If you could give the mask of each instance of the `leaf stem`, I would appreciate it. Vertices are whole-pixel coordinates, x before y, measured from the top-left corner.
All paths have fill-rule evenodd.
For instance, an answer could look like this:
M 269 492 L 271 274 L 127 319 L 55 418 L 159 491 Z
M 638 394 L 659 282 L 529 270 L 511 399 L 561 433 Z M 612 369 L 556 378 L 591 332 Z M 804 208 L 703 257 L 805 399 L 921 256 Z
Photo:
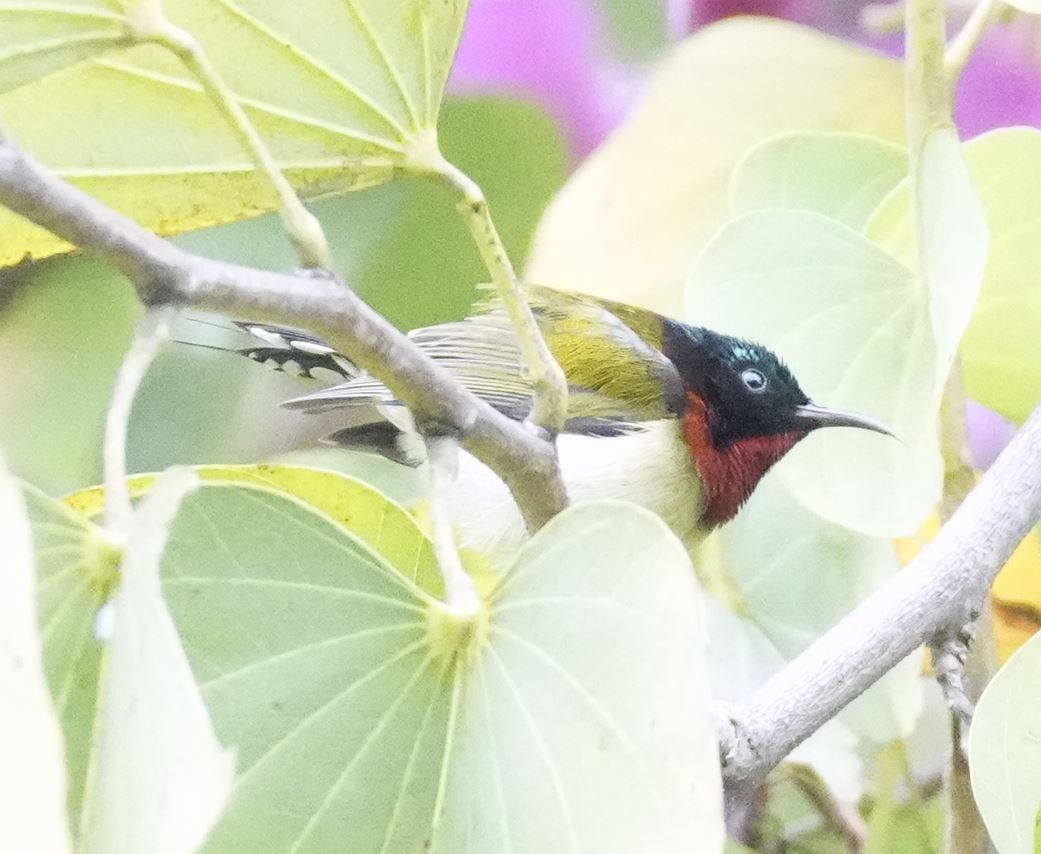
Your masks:
M 132 507 L 127 481 L 126 454 L 129 420 L 136 395 L 141 383 L 162 343 L 167 339 L 175 309 L 165 307 L 148 309 L 138 323 L 132 342 L 118 373 L 112 398 L 107 413 L 103 453 L 105 493 L 105 528 L 121 543 L 129 533 Z
M 458 208 L 466 220 L 475 242 L 518 337 L 524 369 L 533 389 L 533 407 L 528 421 L 555 436 L 561 429 L 566 419 L 568 391 L 565 375 L 546 344 L 533 313 L 524 296 L 522 287 L 492 219 L 487 201 L 479 185 L 465 173 L 443 158 L 438 152 L 431 167 L 459 194 Z
M 198 79 L 215 106 L 222 115 L 278 196 L 282 223 L 304 268 L 331 269 L 333 265 L 332 254 L 322 228 L 316 217 L 306 208 L 275 161 L 270 151 L 233 92 L 225 82 L 196 38 L 189 32 L 175 25 L 165 16 L 160 0 L 145 0 L 134 7 L 131 14 L 131 29 L 137 40 L 159 44 L 174 53 Z
M 456 476 L 459 449 L 455 440 L 449 437 L 430 436 L 424 437 L 429 465 L 431 488 L 429 501 L 430 515 L 434 545 L 445 588 L 446 605 L 455 616 L 462 619 L 472 618 L 479 613 L 481 605 L 480 598 L 475 584 L 463 566 L 456 546 L 451 518 L 447 511 L 447 495 Z
M 952 98 L 945 67 L 945 13 L 943 0 L 908 0 L 905 7 L 906 51 L 907 128 L 912 176 L 918 173 L 918 164 L 927 137 L 935 129 L 952 124 Z

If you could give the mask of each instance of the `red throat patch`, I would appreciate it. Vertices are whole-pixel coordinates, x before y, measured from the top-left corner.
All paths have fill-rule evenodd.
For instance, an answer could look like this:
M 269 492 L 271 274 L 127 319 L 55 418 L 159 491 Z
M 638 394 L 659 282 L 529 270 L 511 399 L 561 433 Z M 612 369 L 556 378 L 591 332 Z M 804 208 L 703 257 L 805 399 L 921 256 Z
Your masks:
M 718 450 L 714 445 L 709 428 L 707 407 L 701 397 L 693 393 L 688 393 L 688 407 L 684 419 L 684 432 L 688 446 L 701 478 L 706 503 L 699 523 L 709 529 L 730 520 L 749 497 L 767 471 L 807 434 L 803 431 L 792 431 L 766 436 L 752 436 L 736 441 L 724 450 Z

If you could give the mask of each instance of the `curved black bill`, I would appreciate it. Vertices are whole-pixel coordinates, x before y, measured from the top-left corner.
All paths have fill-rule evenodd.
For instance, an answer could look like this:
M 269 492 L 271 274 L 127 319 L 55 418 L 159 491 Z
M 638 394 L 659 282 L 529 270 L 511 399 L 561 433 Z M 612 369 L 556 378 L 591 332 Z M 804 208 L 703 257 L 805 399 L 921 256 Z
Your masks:
M 880 422 L 867 416 L 849 411 L 830 408 L 810 403 L 796 407 L 795 414 L 796 422 L 802 424 L 807 429 L 814 429 L 824 427 L 852 427 L 868 430 L 886 435 L 894 438 L 898 438 L 890 429 Z

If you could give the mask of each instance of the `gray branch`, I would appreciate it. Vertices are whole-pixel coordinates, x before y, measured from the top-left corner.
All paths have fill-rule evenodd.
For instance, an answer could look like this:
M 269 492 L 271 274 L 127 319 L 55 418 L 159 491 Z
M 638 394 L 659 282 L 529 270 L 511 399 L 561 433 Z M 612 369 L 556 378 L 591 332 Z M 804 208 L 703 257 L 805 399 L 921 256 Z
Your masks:
M 938 535 L 913 562 L 813 644 L 746 701 L 728 710 L 721 743 L 724 776 L 731 799 L 739 799 L 798 745 L 918 647 L 946 634 L 957 633 L 977 612 L 998 572 L 1041 516 L 1041 407 L 1037 409 Z
M 51 174 L 16 145 L 0 136 L 0 204 L 116 267 L 130 279 L 144 305 L 183 305 L 261 321 L 303 327 L 323 337 L 388 387 L 411 410 L 422 433 L 455 436 L 466 449 L 496 472 L 507 483 L 531 530 L 539 528 L 566 505 L 566 494 L 557 463 L 555 446 L 549 437 L 504 416 L 468 391 L 338 279 L 276 273 L 209 260 L 185 252 Z

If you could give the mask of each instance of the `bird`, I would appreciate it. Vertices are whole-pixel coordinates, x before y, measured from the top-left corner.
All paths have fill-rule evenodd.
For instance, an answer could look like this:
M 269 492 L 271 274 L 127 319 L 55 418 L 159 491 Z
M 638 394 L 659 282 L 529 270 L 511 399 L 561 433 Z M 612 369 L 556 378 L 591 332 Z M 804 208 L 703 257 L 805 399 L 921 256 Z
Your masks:
M 695 548 L 709 532 L 734 518 L 772 466 L 809 434 L 826 426 L 854 428 L 894 436 L 884 424 L 866 415 L 816 404 L 802 390 L 794 374 L 775 353 L 758 343 L 690 325 L 632 305 L 540 285 L 525 285 L 524 292 L 549 349 L 563 370 L 570 390 L 566 420 L 557 439 L 561 473 L 571 502 L 604 497 L 624 499 L 647 508 L 663 519 L 689 550 Z M 378 453 L 407 467 L 424 465 L 424 446 L 407 411 L 387 387 L 355 366 L 348 356 L 304 330 L 238 320 L 235 324 L 261 343 L 238 351 L 252 360 L 315 379 L 323 372 L 341 381 L 283 402 L 283 407 L 310 413 L 337 413 L 346 424 L 323 441 L 336 447 Z M 468 318 L 412 330 L 408 337 L 468 389 L 508 417 L 523 421 L 532 407 L 532 389 L 523 371 L 518 338 L 500 301 L 494 296 L 482 300 Z M 448 501 L 461 546 L 505 562 L 529 537 L 523 520 L 504 483 L 477 459 L 463 452 Z

